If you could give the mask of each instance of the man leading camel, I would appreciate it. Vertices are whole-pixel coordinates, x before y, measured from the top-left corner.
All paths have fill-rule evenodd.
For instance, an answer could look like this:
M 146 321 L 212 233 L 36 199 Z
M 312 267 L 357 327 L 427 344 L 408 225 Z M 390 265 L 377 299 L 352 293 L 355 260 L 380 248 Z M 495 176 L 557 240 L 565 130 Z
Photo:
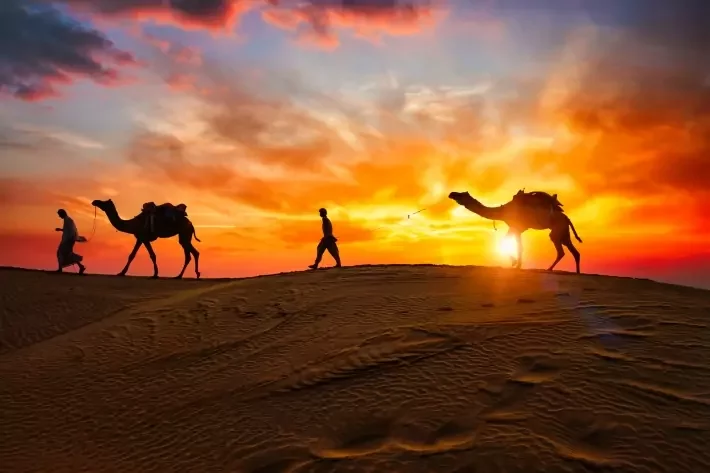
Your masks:
M 57 272 L 61 273 L 65 267 L 77 264 L 79 268 L 79 274 L 83 274 L 87 268 L 81 263 L 83 257 L 73 252 L 74 244 L 78 241 L 84 241 L 78 234 L 77 228 L 72 218 L 68 216 L 67 212 L 63 208 L 57 211 L 58 216 L 63 219 L 64 223 L 62 228 L 57 228 L 54 230 L 62 232 L 62 238 L 57 250 L 58 269 Z
M 319 214 L 322 219 L 322 225 L 323 237 L 320 241 L 317 247 L 317 254 L 315 263 L 308 267 L 312 269 L 317 269 L 322 259 L 323 254 L 327 250 L 334 259 L 336 263 L 336 267 L 341 267 L 341 263 L 339 255 L 339 250 L 336 243 L 337 239 L 333 234 L 333 229 L 332 224 L 327 215 L 327 210 L 324 208 L 319 209 Z

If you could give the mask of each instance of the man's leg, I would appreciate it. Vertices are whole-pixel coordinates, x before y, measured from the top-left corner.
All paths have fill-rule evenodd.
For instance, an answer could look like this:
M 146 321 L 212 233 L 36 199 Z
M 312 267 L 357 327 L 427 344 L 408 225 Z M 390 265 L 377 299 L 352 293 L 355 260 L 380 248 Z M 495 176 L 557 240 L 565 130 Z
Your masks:
M 61 273 L 63 269 L 64 253 L 64 247 L 62 243 L 60 243 L 57 249 L 57 255 L 56 253 L 57 258 L 58 268 L 56 272 L 57 272 Z
M 315 262 L 311 265 L 309 265 L 309 268 L 313 269 L 317 269 L 318 266 L 322 259 L 322 257 L 326 249 L 327 243 L 326 245 L 325 239 L 321 239 L 317 247 L 317 253 Z
M 84 259 L 81 255 L 74 253 L 72 248 L 72 257 L 76 259 L 76 263 L 79 269 L 79 274 L 84 274 L 86 267 L 80 262 Z
M 341 263 L 339 254 L 339 250 L 335 241 L 333 241 L 328 244 L 327 249 L 328 251 L 334 259 L 336 263 L 336 267 L 341 267 Z
M 70 266 L 74 264 L 78 265 L 80 270 L 80 274 L 84 272 L 85 268 L 81 263 L 81 257 L 73 252 L 74 242 L 61 242 L 57 250 L 58 268 L 57 272 L 62 272 L 64 267 Z

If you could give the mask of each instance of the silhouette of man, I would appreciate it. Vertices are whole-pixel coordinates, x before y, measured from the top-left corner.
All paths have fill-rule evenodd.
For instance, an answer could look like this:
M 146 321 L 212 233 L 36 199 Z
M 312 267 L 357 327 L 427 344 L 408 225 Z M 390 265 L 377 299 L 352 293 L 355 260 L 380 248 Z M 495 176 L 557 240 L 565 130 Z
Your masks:
M 323 237 L 320 241 L 317 247 L 317 254 L 315 263 L 308 267 L 312 269 L 317 269 L 322 259 L 323 254 L 327 250 L 334 259 L 336 263 L 336 267 L 341 267 L 341 263 L 338 248 L 336 243 L 337 239 L 333 234 L 333 230 L 331 221 L 327 216 L 327 210 L 324 208 L 319 209 L 319 213 L 322 219 L 322 225 Z
M 63 220 L 63 227 L 54 229 L 62 233 L 62 238 L 57 250 L 58 269 L 57 272 L 61 273 L 64 267 L 70 266 L 77 263 L 79 269 L 79 274 L 83 274 L 86 270 L 85 266 L 81 264 L 83 257 L 73 252 L 74 245 L 79 239 L 77 228 L 72 218 L 68 216 L 67 212 L 63 208 L 57 211 L 58 216 Z

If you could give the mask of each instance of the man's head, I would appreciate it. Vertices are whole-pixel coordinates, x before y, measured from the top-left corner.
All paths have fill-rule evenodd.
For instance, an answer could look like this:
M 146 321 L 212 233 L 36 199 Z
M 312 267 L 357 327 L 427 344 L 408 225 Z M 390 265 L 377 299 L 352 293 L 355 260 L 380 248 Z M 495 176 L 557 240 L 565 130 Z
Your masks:
M 320 210 L 319 208 L 319 215 L 322 217 L 326 217 L 327 215 L 327 210 L 325 208 L 321 208 Z
M 63 209 L 59 209 L 57 212 L 58 216 L 63 219 L 67 217 L 67 212 Z

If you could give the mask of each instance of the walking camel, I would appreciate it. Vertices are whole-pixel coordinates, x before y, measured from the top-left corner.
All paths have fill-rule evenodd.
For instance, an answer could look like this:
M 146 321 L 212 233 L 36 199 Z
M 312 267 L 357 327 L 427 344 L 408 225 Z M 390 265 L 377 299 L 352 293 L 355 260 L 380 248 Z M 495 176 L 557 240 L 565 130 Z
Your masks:
M 191 259 L 194 255 L 196 279 L 200 277 L 199 266 L 199 252 L 192 244 L 192 235 L 199 242 L 193 225 L 187 217 L 183 217 L 172 220 L 159 215 L 155 215 L 154 226 L 154 231 L 151 231 L 148 221 L 149 216 L 144 212 L 129 220 L 122 220 L 113 202 L 111 199 L 105 201 L 93 200 L 92 205 L 103 211 L 107 216 L 113 227 L 120 232 L 131 234 L 136 238 L 136 243 L 128 258 L 126 265 L 118 275 L 124 277 L 140 247 L 144 244 L 152 261 L 154 270 L 153 278 L 158 278 L 158 268 L 156 255 L 150 243 L 160 238 L 171 238 L 177 235 L 185 256 L 184 266 L 176 279 L 181 279 Z
M 577 273 L 580 273 L 580 254 L 571 241 L 570 227 L 577 241 L 582 242 L 568 216 L 562 211 L 561 206 L 556 200 L 556 196 L 552 197 L 543 193 L 524 194 L 521 190 L 512 201 L 497 207 L 487 207 L 474 198 L 467 192 L 451 192 L 448 197 L 470 211 L 486 219 L 505 222 L 509 228 L 508 235 L 512 235 L 516 239 L 517 247 L 517 258 L 510 256 L 514 267 L 521 268 L 522 253 L 521 234 L 528 229 L 542 230 L 551 229 L 549 236 L 557 252 L 557 257 L 547 271 L 552 271 L 559 262 L 565 255 L 563 246 L 567 247 L 575 260 Z M 542 196 L 553 199 L 552 205 L 540 205 L 533 201 L 535 197 Z

